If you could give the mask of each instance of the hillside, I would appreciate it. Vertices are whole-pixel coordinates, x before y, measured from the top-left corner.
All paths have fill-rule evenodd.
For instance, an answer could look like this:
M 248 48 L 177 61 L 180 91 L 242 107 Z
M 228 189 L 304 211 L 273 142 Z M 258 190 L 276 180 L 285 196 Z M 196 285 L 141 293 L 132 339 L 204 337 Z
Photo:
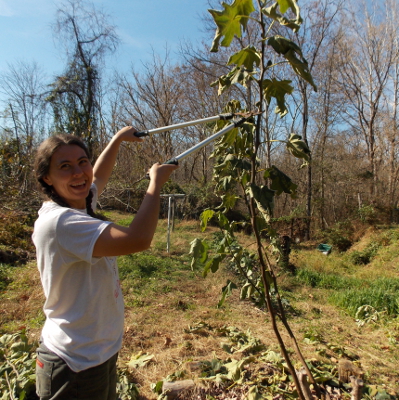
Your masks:
M 192 239 L 205 234 L 211 241 L 217 231 L 211 227 L 202 235 L 196 222 L 178 221 L 171 238 L 171 253 L 166 253 L 166 221 L 161 221 L 151 250 L 144 253 L 118 258 L 126 308 L 126 317 L 124 342 L 119 361 L 121 372 L 137 385 L 141 399 L 158 399 L 150 385 L 168 379 L 194 379 L 197 388 L 184 399 L 234 399 L 289 398 L 292 388 L 266 311 L 247 301 L 240 301 L 238 290 L 233 291 L 222 309 L 216 307 L 227 279 L 236 280 L 236 276 L 225 268 L 203 279 L 201 270 L 191 270 L 188 253 Z M 367 398 L 389 399 L 399 395 L 399 323 L 397 319 L 399 279 L 399 228 L 367 229 L 355 245 L 343 254 L 333 250 L 328 257 L 316 250 L 316 242 L 295 245 L 291 253 L 291 262 L 296 268 L 296 275 L 279 273 L 279 287 L 287 308 L 290 325 L 315 376 L 329 392 L 331 398 L 345 398 L 350 396 L 350 385 L 338 383 L 338 363 L 345 358 L 362 371 Z M 35 262 L 31 261 L 25 265 L 1 264 L 1 298 L 0 323 L 2 335 L 25 330 L 30 343 L 38 340 L 44 318 L 41 310 L 43 297 Z M 124 224 L 130 217 L 113 213 L 110 218 Z M 250 247 L 252 238 L 243 234 L 239 238 Z M 372 305 L 356 316 L 359 305 Z M 289 336 L 281 329 L 283 337 L 290 349 Z M 359 263 L 362 255 L 370 257 L 367 263 Z

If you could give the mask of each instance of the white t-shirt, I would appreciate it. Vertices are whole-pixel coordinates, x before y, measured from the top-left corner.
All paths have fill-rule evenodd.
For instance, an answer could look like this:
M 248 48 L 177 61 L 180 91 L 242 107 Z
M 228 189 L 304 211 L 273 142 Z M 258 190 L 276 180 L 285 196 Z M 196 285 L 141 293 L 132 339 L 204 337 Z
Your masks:
M 46 318 L 42 333 L 44 344 L 66 362 L 73 371 L 78 372 L 103 363 L 120 350 L 122 341 L 124 314 L 123 299 L 119 281 L 116 257 L 92 257 L 93 248 L 99 236 L 111 222 L 102 221 L 91 217 L 83 210 L 62 207 L 52 201 L 43 203 L 34 227 L 32 238 L 36 247 L 37 261 L 46 300 L 43 308 Z M 93 204 L 97 199 L 97 188 L 93 185 Z

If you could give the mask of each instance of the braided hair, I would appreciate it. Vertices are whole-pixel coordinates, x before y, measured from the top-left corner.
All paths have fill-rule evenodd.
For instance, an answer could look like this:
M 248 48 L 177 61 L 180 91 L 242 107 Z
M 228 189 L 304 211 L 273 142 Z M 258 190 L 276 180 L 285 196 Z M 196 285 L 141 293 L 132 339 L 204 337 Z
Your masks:
M 58 195 L 52 186 L 47 184 L 44 180 L 44 177 L 49 174 L 51 159 L 52 156 L 59 147 L 63 145 L 76 145 L 83 149 L 90 160 L 90 154 L 85 144 L 79 137 L 68 134 L 57 134 L 46 139 L 39 147 L 36 154 L 34 168 L 36 178 L 40 189 L 45 196 L 59 205 L 63 207 L 71 207 L 63 198 Z M 86 203 L 87 213 L 94 218 L 98 218 L 94 212 L 92 206 L 93 193 L 91 189 L 86 199 Z

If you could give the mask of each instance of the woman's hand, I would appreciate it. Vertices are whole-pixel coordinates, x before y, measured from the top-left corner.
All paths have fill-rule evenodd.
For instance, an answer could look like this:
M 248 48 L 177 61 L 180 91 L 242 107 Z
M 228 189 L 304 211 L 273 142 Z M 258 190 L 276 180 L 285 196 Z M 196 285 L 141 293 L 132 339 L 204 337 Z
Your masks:
M 142 138 L 135 136 L 135 132 L 137 132 L 137 131 L 134 127 L 130 126 L 126 126 L 120 130 L 114 136 L 123 141 L 136 142 L 142 142 L 143 140 Z
M 150 178 L 150 182 L 152 182 L 158 186 L 161 186 L 167 182 L 172 172 L 178 168 L 178 166 L 173 164 L 164 164 L 156 163 L 149 169 L 148 173 Z

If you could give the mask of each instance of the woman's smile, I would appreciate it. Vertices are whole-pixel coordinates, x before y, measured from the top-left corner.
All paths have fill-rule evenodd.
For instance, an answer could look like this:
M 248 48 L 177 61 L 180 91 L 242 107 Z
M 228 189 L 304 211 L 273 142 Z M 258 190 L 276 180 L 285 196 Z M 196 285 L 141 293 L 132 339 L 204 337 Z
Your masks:
M 80 209 L 86 208 L 86 197 L 88 196 L 93 179 L 93 171 L 92 166 L 84 150 L 76 145 L 62 145 L 53 154 L 51 160 L 49 174 L 44 179 L 46 183 L 53 187 L 56 193 L 72 207 Z

